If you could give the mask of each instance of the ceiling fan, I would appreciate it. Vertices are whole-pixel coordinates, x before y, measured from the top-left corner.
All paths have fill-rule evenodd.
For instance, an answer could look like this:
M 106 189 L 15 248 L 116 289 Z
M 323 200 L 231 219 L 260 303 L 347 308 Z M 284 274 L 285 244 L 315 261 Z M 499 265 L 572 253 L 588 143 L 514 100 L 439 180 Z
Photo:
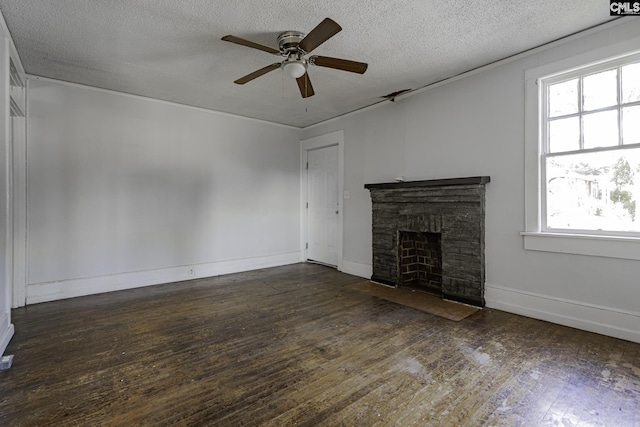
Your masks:
M 286 31 L 277 37 L 278 49 L 253 42 L 231 35 L 223 36 L 222 40 L 263 51 L 284 57 L 284 60 L 267 66 L 238 79 L 234 83 L 242 85 L 254 79 L 277 69 L 281 68 L 297 81 L 302 97 L 307 98 L 315 94 L 308 75 L 307 70 L 309 64 L 317 66 L 330 68 L 362 74 L 366 71 L 368 64 L 344 59 L 315 55 L 306 57 L 309 53 L 342 30 L 339 24 L 327 17 L 308 34 L 296 31 Z

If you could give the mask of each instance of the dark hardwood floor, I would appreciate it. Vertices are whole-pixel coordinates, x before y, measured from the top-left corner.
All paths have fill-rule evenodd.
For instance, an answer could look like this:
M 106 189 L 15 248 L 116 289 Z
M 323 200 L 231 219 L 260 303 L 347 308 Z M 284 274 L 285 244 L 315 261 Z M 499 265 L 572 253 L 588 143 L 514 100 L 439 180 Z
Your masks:
M 13 310 L 16 333 L 6 352 L 15 356 L 12 369 L 0 373 L 0 426 L 150 425 L 395 426 L 640 426 L 640 345 L 489 309 L 482 310 L 461 321 L 454 322 L 358 292 L 349 286 L 364 280 L 318 265 L 296 265 L 40 304 Z

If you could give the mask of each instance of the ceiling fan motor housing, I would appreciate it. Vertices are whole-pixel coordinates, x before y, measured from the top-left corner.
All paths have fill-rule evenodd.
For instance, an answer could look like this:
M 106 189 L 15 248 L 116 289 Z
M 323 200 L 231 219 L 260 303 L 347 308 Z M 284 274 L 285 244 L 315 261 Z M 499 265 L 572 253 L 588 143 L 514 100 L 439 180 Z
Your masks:
M 278 36 L 277 42 L 278 42 L 279 49 L 283 54 L 288 56 L 289 54 L 298 52 L 298 46 L 301 40 L 305 37 L 304 33 L 296 31 L 286 31 Z

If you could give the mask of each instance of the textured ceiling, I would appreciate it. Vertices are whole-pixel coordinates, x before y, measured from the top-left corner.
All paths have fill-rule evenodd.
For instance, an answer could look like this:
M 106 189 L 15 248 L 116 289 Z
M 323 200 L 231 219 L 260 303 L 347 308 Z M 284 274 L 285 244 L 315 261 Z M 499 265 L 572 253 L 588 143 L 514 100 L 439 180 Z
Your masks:
M 313 0 L 62 0 L 0 0 L 0 7 L 27 73 L 301 127 L 314 124 L 380 102 L 383 95 L 403 89 L 415 89 L 538 46 L 610 20 L 607 0 L 540 0 L 525 2 L 506 0 L 384 0 Z M 309 74 L 317 95 L 302 100 L 295 81 L 277 70 L 241 86 L 232 83 L 238 78 L 279 60 L 270 54 L 219 40 L 223 35 L 231 34 L 274 47 L 279 33 L 289 30 L 308 32 L 327 16 L 342 25 L 342 31 L 315 50 L 313 54 L 350 59 L 370 64 L 367 73 L 360 75 L 326 68 L 310 67 Z

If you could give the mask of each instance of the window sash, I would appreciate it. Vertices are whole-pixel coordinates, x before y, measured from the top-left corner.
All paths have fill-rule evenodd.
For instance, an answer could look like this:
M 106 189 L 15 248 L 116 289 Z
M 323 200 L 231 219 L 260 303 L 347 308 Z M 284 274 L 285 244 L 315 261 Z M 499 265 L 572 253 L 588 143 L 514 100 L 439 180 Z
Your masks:
M 546 164 L 548 159 L 555 158 L 569 157 L 578 154 L 589 154 L 611 152 L 620 152 L 637 149 L 640 149 L 640 143 L 632 144 L 620 146 L 594 148 L 592 149 L 576 150 L 567 152 L 543 154 L 541 157 L 541 185 L 543 190 L 540 201 L 542 209 L 541 222 L 541 232 L 576 234 L 590 234 L 606 236 L 617 236 L 640 237 L 640 232 L 590 229 L 576 228 L 561 228 L 557 227 L 549 228 L 547 222 L 548 218 L 547 209 L 547 175 Z
M 623 120 L 622 109 L 635 106 L 640 106 L 640 101 L 626 102 L 622 102 L 622 92 L 621 69 L 623 66 L 640 61 L 640 55 L 633 55 L 633 56 L 604 63 L 553 77 L 542 78 L 539 82 L 539 86 L 542 90 L 541 98 L 542 102 L 541 114 L 542 113 L 541 139 L 543 143 L 541 147 L 542 154 L 550 154 L 549 124 L 553 122 L 564 119 L 576 117 L 580 119 L 579 130 L 579 145 L 581 150 L 584 149 L 584 132 L 583 119 L 585 115 L 617 110 L 618 114 L 618 146 L 624 145 L 623 136 Z M 583 101 L 583 77 L 606 70 L 617 69 L 617 104 L 592 110 L 584 110 Z M 578 92 L 578 112 L 550 117 L 549 114 L 549 87 L 554 84 L 565 82 L 579 77 Z

